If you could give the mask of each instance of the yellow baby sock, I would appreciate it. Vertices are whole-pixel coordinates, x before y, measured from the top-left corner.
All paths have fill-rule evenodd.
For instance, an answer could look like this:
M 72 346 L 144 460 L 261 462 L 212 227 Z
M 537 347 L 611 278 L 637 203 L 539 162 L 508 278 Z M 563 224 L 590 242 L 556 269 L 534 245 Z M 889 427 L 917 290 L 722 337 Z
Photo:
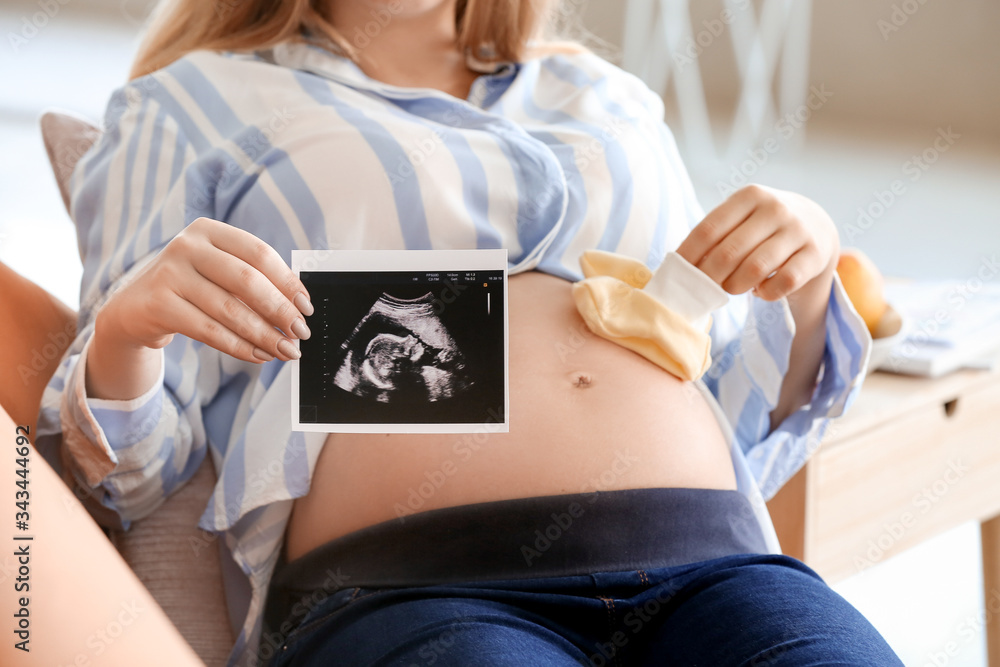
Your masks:
M 727 304 L 729 296 L 718 284 L 675 252 L 669 252 L 655 274 L 638 260 L 605 251 L 592 250 L 583 252 L 580 262 L 585 279 L 574 284 L 572 292 L 578 310 L 592 332 L 638 353 L 684 381 L 698 379 L 711 365 L 709 332 L 711 324 L 710 312 Z

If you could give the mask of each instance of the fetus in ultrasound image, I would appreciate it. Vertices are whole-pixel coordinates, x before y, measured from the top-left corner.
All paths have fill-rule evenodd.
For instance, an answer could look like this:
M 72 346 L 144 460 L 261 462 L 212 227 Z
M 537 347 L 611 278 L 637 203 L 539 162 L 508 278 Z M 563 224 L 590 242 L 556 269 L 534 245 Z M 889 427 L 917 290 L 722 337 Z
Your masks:
M 501 269 L 466 272 L 384 271 L 304 271 L 300 275 L 315 304 L 315 312 L 305 319 L 314 335 L 300 342 L 302 358 L 299 364 L 299 421 L 304 424 L 351 425 L 375 425 L 388 431 L 406 432 L 408 425 L 451 425 L 504 423 L 506 406 L 506 368 L 504 276 Z
M 475 383 L 467 373 L 465 357 L 434 310 L 434 295 L 430 293 L 415 299 L 403 299 L 384 292 L 341 345 L 343 359 L 333 379 L 336 386 L 357 396 L 371 398 L 382 403 L 433 401 L 451 398 Z

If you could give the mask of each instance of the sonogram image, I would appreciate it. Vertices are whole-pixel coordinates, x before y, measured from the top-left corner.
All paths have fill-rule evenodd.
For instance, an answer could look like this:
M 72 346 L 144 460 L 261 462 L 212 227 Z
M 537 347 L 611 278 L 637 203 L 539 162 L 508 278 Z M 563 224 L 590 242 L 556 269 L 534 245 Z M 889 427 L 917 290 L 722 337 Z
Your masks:
M 506 405 L 505 288 L 503 270 L 479 270 L 467 272 L 367 271 L 304 271 L 299 275 L 311 296 L 316 311 L 305 319 L 314 335 L 300 342 L 298 413 L 300 423 L 336 425 L 378 425 L 388 431 L 404 432 L 407 425 L 441 425 L 505 423 Z
M 467 373 L 465 358 L 457 344 L 435 312 L 434 295 L 429 292 L 417 299 L 404 299 L 383 293 L 342 344 L 343 360 L 333 379 L 336 386 L 357 396 L 373 398 L 383 404 L 401 400 L 430 402 L 451 398 L 475 383 Z

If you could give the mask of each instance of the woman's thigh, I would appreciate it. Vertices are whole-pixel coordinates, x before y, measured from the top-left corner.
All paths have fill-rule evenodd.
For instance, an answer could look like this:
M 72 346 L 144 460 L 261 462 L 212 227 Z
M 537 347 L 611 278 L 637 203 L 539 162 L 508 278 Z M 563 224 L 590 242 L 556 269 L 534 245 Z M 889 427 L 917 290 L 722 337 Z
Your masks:
M 803 564 L 785 556 L 730 556 L 680 567 L 489 584 L 463 584 L 404 589 L 342 591 L 315 610 L 291 636 L 273 664 L 278 667 L 336 664 L 414 666 L 514 665 L 620 667 L 635 665 L 791 666 L 816 665 L 899 666 L 901 662 L 866 619 Z
M 13 484 L 22 468 L 15 458 L 26 459 L 30 472 L 30 533 L 38 536 L 37 542 L 6 542 L 0 558 L 0 571 L 6 571 L 0 603 L 4 640 L 0 644 L 0 665 L 43 666 L 70 664 L 140 665 L 159 664 L 186 667 L 204 665 L 71 491 L 35 449 L 18 453 L 17 436 L 23 433 L 0 406 L 0 432 L 6 451 L 0 459 L 0 479 L 10 480 L 11 497 L 17 489 Z M 29 577 L 30 598 L 15 594 L 15 573 Z M 35 639 L 24 643 L 30 652 L 17 650 L 16 642 Z M 110 640 L 112 626 L 118 626 L 120 633 Z
M 721 559 L 717 566 L 709 567 L 684 583 L 682 589 L 670 578 L 621 607 L 626 615 L 630 609 L 642 610 L 655 590 L 667 590 L 652 599 L 668 599 L 660 619 L 649 613 L 648 629 L 637 631 L 636 651 L 623 653 L 623 665 L 734 665 L 760 667 L 769 666 L 854 665 L 867 667 L 902 666 L 901 662 L 879 633 L 860 613 L 801 562 L 782 556 L 758 556 L 739 559 Z
M 560 666 L 588 664 L 587 656 L 577 645 L 582 638 L 575 629 L 557 624 L 552 617 L 560 615 L 539 600 L 509 591 L 463 587 L 436 586 L 422 589 L 369 591 L 357 588 L 349 599 L 335 600 L 305 621 L 300 631 L 294 632 L 272 663 L 273 667 L 336 665 L 413 667 L 434 665 L 439 667 L 551 665 Z M 561 600 L 556 605 L 566 608 L 566 600 Z M 510 604 L 511 598 L 520 600 L 521 604 Z

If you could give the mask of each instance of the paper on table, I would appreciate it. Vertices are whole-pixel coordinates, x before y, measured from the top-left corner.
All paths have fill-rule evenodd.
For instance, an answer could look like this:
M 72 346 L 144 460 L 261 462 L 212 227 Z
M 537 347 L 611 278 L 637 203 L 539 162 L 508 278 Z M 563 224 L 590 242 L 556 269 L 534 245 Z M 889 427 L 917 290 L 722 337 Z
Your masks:
M 926 281 L 888 282 L 886 289 L 886 300 L 904 316 L 906 332 L 902 340 L 894 346 L 888 358 L 879 368 L 890 371 L 935 377 L 960 368 L 981 365 L 982 360 L 1000 352 L 1000 284 L 988 284 L 976 279 L 971 281 Z
M 1000 324 L 1000 284 L 992 285 L 977 281 L 978 290 L 964 281 L 915 281 L 904 283 L 889 283 L 886 288 L 886 300 L 913 322 L 907 339 L 947 346 L 956 346 L 981 333 L 990 326 Z

